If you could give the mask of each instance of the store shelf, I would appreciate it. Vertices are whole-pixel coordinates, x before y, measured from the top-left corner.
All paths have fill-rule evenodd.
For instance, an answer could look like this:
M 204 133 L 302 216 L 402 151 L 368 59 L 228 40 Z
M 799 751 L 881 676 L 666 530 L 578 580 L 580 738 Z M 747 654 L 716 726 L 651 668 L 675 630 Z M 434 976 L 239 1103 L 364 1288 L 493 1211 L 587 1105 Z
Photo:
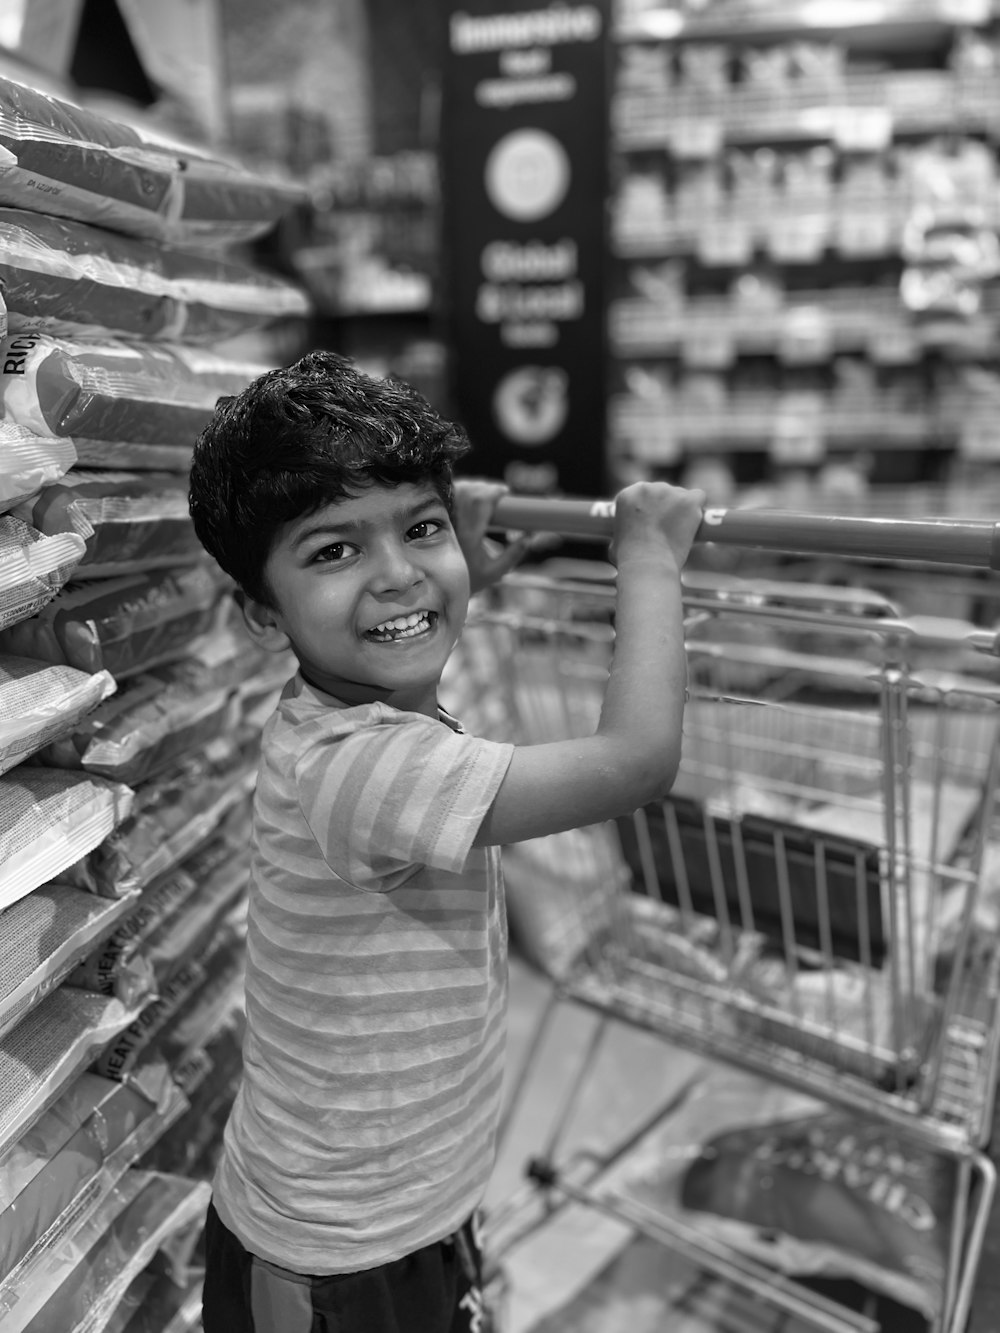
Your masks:
M 339 244 L 319 244 L 297 247 L 290 255 L 290 261 L 309 292 L 319 313 L 337 317 L 376 314 L 409 314 L 429 311 L 432 304 L 432 282 L 428 274 L 394 267 L 377 256 L 371 255 L 359 256 L 351 263 Z
M 796 300 L 772 308 L 736 305 L 724 298 L 693 299 L 673 307 L 640 297 L 622 298 L 612 302 L 609 311 L 609 333 L 612 350 L 619 357 L 675 356 L 687 365 L 713 367 L 729 366 L 742 355 L 773 355 L 786 364 L 822 364 L 841 352 L 861 352 L 881 364 L 910 364 L 919 360 L 923 351 L 919 333 L 899 309 L 898 293 L 891 289 L 840 289 L 832 293 L 795 293 Z
M 847 452 L 875 446 L 881 451 L 957 447 L 959 430 L 957 424 L 928 420 L 926 414 L 831 408 L 814 414 L 754 401 L 750 395 L 723 410 L 695 411 L 624 396 L 610 400 L 611 437 L 632 443 L 634 456 L 659 464 L 671 463 L 687 455 L 762 452 L 786 462 L 810 463 L 820 461 L 829 452 Z
M 633 4 L 617 28 L 611 147 L 613 176 L 609 229 L 613 282 L 608 307 L 608 344 L 613 363 L 609 416 L 611 451 L 629 476 L 680 466 L 703 454 L 729 459 L 757 455 L 760 478 L 786 467 L 820 468 L 829 457 L 847 453 L 912 462 L 914 476 L 941 458 L 989 462 L 1000 457 L 997 404 L 1000 400 L 1000 261 L 990 266 L 1000 228 L 1000 37 L 995 0 L 892 0 L 886 3 L 735 3 L 697 6 Z
M 383 157 L 343 161 L 317 170 L 311 181 L 311 201 L 283 236 L 280 247 L 285 263 L 299 276 L 322 316 L 346 318 L 376 314 L 403 315 L 431 310 L 437 262 L 437 216 L 439 193 L 436 159 L 428 152 L 407 151 Z
M 652 7 L 626 7 L 616 27 L 616 36 L 619 41 L 645 39 L 679 41 L 723 38 L 728 41 L 809 36 L 845 37 L 858 47 L 891 40 L 893 47 L 922 46 L 939 38 L 941 30 L 955 25 L 982 25 L 997 15 L 995 0 L 858 0 L 773 0 L 769 4 L 737 1 L 696 12 L 686 11 L 684 6 L 663 4 Z
M 717 214 L 700 220 L 665 221 L 658 226 L 612 225 L 612 255 L 619 259 L 658 259 L 677 254 L 688 255 L 709 267 L 738 267 L 748 263 L 760 253 L 783 265 L 818 264 L 830 255 L 844 259 L 875 258 L 899 255 L 904 221 L 901 209 L 895 219 L 891 213 L 874 210 L 842 213 L 832 211 L 798 212 L 791 210 L 755 220 L 749 216 Z
M 678 157 L 704 157 L 718 153 L 724 145 L 781 142 L 828 142 L 844 152 L 872 152 L 906 136 L 953 132 L 958 127 L 966 134 L 1000 135 L 1000 87 L 988 76 L 962 77 L 944 70 L 901 70 L 875 74 L 846 74 L 833 88 L 794 86 L 775 92 L 757 87 L 734 87 L 715 97 L 702 91 L 640 89 L 619 91 L 612 104 L 612 131 L 621 152 L 659 146 Z

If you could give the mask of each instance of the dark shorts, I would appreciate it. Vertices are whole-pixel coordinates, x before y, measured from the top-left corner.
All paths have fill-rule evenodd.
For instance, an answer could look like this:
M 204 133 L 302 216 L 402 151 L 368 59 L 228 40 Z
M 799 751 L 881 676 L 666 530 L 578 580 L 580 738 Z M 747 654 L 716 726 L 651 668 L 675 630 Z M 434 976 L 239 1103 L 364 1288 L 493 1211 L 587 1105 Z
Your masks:
M 372 1270 L 328 1276 L 304 1276 L 284 1270 L 249 1253 L 226 1227 L 210 1203 L 206 1223 L 206 1270 L 203 1303 L 203 1333 L 490 1333 L 491 1325 L 483 1302 L 481 1253 L 472 1220 L 453 1236 Z

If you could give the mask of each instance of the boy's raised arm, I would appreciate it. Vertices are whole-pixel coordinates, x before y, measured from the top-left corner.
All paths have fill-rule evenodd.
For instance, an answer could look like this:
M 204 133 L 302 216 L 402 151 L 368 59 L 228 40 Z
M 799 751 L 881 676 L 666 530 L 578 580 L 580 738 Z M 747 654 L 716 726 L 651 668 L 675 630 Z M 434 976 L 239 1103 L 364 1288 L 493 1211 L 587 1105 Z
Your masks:
M 517 747 L 506 776 L 475 840 L 479 846 L 514 842 L 615 817 L 665 793 L 674 781 L 680 757 L 682 723 L 686 689 L 680 574 L 701 518 L 705 494 L 660 483 L 638 483 L 619 493 L 611 558 L 617 567 L 616 632 L 614 655 L 598 727 L 591 737 Z

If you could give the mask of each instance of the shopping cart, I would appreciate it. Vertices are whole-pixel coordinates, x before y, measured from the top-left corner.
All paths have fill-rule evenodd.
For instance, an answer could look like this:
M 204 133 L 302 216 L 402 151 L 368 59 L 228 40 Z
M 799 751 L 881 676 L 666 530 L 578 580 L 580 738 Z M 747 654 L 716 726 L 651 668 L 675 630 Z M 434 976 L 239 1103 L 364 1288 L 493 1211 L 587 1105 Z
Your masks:
M 637 1140 L 634 1135 L 611 1152 L 557 1163 L 560 1136 L 598 1046 L 617 1019 L 841 1107 L 955 1164 L 945 1284 L 934 1328 L 957 1333 L 965 1322 L 996 1179 L 983 1150 L 991 1126 L 1000 1034 L 1000 938 L 980 911 L 983 883 L 997 872 L 1000 825 L 996 808 L 1000 739 L 1000 632 L 953 620 L 903 618 L 885 598 L 857 589 L 691 574 L 684 579 L 689 685 L 681 771 L 668 798 L 593 831 L 568 890 L 539 885 L 541 960 L 554 985 L 507 1109 L 509 1117 L 559 1005 L 581 1003 L 601 1016 L 582 1066 L 529 1170 L 541 1208 L 526 1225 L 520 1198 L 492 1217 L 495 1256 L 569 1199 L 609 1212 L 816 1327 L 874 1331 L 878 1324 L 775 1274 L 768 1265 L 601 1185 Z M 539 573 L 517 576 L 477 609 L 453 669 L 473 724 L 494 736 L 535 743 L 592 729 L 597 720 L 613 642 L 613 588 L 606 578 L 568 580 Z M 708 511 L 697 539 L 763 548 L 990 569 L 1000 566 L 999 526 L 984 522 L 859 519 L 757 511 Z M 607 535 L 611 519 L 608 505 L 506 499 L 496 517 L 506 527 L 547 527 L 577 537 Z
M 990 569 L 961 564 L 949 566 L 936 559 L 925 564 L 918 558 L 905 561 L 879 559 L 877 545 L 873 554 L 863 559 L 856 552 L 847 560 L 834 553 L 770 557 L 758 551 L 754 571 L 761 575 L 771 568 L 780 569 L 782 579 L 861 587 L 879 592 L 908 613 L 947 614 L 990 625 L 1000 619 L 1000 582 Z M 806 510 L 810 513 L 862 518 L 922 519 L 928 515 L 951 519 L 987 519 L 1000 512 L 1000 486 L 995 478 L 979 471 L 966 479 L 956 478 L 947 483 L 882 484 L 857 491 L 793 486 L 767 494 L 767 504 L 772 508 Z M 715 551 L 718 563 L 746 558 L 745 551 Z

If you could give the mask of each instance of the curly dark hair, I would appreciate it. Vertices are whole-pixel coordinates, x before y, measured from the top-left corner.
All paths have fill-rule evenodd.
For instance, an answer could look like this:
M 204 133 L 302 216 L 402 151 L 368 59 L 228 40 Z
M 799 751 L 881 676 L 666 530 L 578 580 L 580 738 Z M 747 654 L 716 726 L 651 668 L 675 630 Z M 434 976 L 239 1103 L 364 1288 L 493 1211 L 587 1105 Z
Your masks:
M 196 442 L 190 475 L 189 506 L 198 540 L 250 599 L 271 606 L 264 568 L 277 534 L 285 524 L 373 485 L 431 484 L 451 510 L 453 464 L 471 448 L 462 428 L 442 418 L 417 391 L 401 381 L 368 376 L 339 354 L 315 350 L 289 366 L 264 373 L 237 396 L 219 399 L 214 416 Z

